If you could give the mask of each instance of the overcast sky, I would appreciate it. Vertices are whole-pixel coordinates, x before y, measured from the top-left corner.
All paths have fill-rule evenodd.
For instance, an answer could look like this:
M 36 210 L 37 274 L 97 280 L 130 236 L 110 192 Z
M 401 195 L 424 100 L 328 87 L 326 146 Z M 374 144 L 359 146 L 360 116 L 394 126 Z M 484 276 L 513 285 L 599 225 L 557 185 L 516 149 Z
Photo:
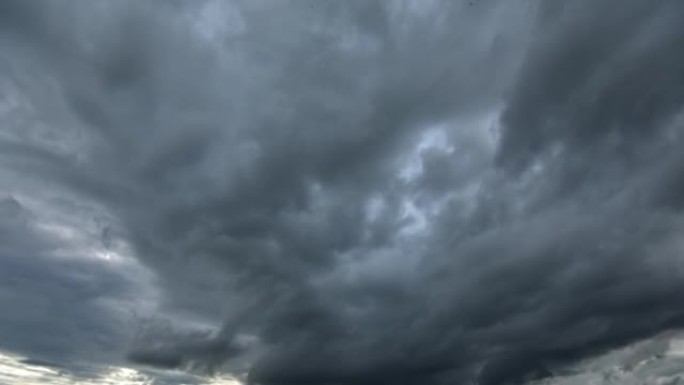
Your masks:
M 0 0 L 0 381 L 4 384 L 172 384 L 333 385 L 678 384 L 684 380 L 684 341 L 678 331 L 684 318 L 684 1 L 672 0 Z

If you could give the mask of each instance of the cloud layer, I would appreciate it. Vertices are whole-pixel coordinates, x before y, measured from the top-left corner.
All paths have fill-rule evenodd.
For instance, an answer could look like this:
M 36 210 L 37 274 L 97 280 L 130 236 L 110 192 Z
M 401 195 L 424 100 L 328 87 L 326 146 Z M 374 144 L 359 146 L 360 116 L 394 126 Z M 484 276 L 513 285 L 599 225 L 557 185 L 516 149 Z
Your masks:
M 0 331 L 34 333 L 23 321 L 36 321 L 35 329 L 61 335 L 81 321 L 93 327 L 79 328 L 74 358 L 107 349 L 135 364 L 205 373 L 230 372 L 259 384 L 498 384 L 549 377 L 557 367 L 678 327 L 684 322 L 681 198 L 684 194 L 682 135 L 684 5 L 676 1 L 607 0 L 549 1 L 309 1 L 75 1 L 68 3 L 5 1 L 0 6 L 2 136 L 0 140 L 0 184 L 7 197 L 2 203 L 0 271 L 10 280 L 31 277 L 0 304 L 11 311 L 0 318 Z M 130 330 L 107 315 L 153 308 L 155 315 Z M 56 305 L 50 316 L 32 313 L 42 308 L 46 292 Z M 65 247 L 78 258 L 64 262 L 55 250 Z M 88 255 L 113 254 L 118 265 Z M 10 339 L 2 348 L 24 350 Z M 65 238 L 64 221 L 75 234 Z

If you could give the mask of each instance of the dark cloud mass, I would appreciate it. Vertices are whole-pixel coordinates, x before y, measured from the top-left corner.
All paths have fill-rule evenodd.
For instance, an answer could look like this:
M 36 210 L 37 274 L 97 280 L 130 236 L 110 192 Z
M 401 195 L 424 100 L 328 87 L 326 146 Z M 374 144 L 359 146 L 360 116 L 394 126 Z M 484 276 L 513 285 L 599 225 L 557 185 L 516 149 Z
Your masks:
M 684 230 L 684 137 L 684 2 L 672 0 L 289 1 L 4 1 L 0 3 L 0 188 L 6 197 L 0 203 L 0 308 L 0 348 L 28 355 L 26 362 L 63 368 L 63 360 L 144 366 L 206 374 L 227 373 L 260 385 L 519 384 L 552 377 L 569 364 L 684 326 L 684 268 L 682 234 Z M 113 263 L 87 256 L 95 253 L 117 256 Z

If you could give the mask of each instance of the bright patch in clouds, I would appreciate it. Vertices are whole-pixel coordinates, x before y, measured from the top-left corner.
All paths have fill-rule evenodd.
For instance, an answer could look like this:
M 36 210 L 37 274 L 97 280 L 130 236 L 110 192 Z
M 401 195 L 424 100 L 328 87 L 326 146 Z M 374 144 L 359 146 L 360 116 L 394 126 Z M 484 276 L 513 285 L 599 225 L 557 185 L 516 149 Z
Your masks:
M 55 366 L 47 362 L 32 362 L 18 356 L 0 352 L 0 383 L 4 385 L 153 385 L 162 384 L 185 385 L 243 385 L 240 381 L 229 376 L 205 377 L 198 377 L 178 372 L 156 372 L 148 370 L 123 367 L 100 367 L 83 365 L 74 368 Z

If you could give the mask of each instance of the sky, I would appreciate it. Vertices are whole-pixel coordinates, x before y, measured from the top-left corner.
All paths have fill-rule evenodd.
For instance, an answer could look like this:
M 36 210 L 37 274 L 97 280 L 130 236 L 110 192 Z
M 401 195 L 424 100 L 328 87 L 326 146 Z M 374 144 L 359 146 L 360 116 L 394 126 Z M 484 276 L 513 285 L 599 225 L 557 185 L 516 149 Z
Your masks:
M 166 0 L 4 0 L 0 2 L 0 380 L 1 384 L 246 385 L 475 385 L 681 384 L 684 376 L 684 186 L 684 2 L 677 0 Z

